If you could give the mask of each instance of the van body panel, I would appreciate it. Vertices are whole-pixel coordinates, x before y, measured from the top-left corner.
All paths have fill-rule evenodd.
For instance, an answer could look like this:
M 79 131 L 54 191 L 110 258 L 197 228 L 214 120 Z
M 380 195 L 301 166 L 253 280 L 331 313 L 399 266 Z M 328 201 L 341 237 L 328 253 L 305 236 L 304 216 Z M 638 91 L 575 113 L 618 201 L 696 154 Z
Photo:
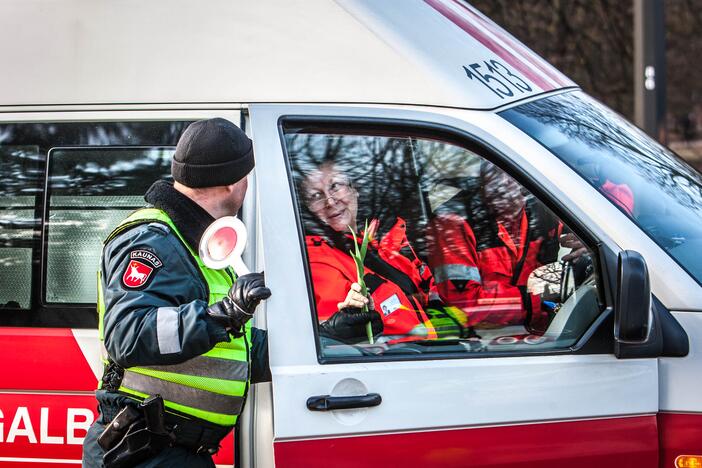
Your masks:
M 120 2 L 5 0 L 0 20 L 6 68 L 0 76 L 0 123 L 73 124 L 178 122 L 222 116 L 243 127 L 254 141 L 256 164 L 241 214 L 250 234 L 244 260 L 251 270 L 264 271 L 273 296 L 258 308 L 253 325 L 267 330 L 273 383 L 252 386 L 241 423 L 239 466 L 458 466 L 527 467 L 544 465 L 670 467 L 679 454 L 698 454 L 702 441 L 700 337 L 702 333 L 702 288 L 685 270 L 611 202 L 559 158 L 496 112 L 527 102 L 570 93 L 578 86 L 463 0 L 303 0 L 256 2 L 165 0 Z M 480 145 L 490 156 L 487 160 L 510 174 L 585 239 L 594 240 L 609 257 L 599 259 L 603 270 L 621 250 L 636 250 L 646 259 L 652 292 L 683 327 L 691 344 L 686 358 L 617 359 L 611 351 L 577 346 L 529 355 L 450 355 L 339 361 L 325 360 L 319 342 L 305 248 L 281 122 L 291 116 L 322 122 L 348 122 L 422 129 Z M 23 318 L 9 301 L 4 305 L 0 338 L 0 466 L 74 466 L 80 462 L 84 433 L 97 414 L 94 390 L 102 371 L 97 330 L 68 324 L 76 310 L 93 318 L 94 303 L 73 303 L 58 307 L 46 300 L 50 210 L 50 152 L 68 148 L 51 144 L 45 151 L 36 149 L 28 177 L 44 183 L 28 195 L 12 193 L 1 209 L 23 211 L 29 230 L 7 217 L 2 222 L 31 232 L 20 241 L 36 244 L 24 261 L 32 263 L 32 307 Z M 307 409 L 306 400 L 320 395 L 357 396 L 377 392 L 383 403 L 374 407 L 322 412 Z M 606 311 L 587 328 L 582 340 L 613 342 Z M 117 133 L 102 132 L 69 149 L 112 149 Z M 214 461 L 221 466 L 234 465 L 234 438 L 228 435 Z M 95 252 L 77 252 L 82 272 L 99 268 Z M 615 280 L 602 270 L 603 296 L 615 294 Z M 60 217 L 52 220 L 78 233 L 82 226 Z M 0 239 L 12 251 L 15 239 L 0 228 Z M 103 201 L 93 201 L 96 213 L 114 209 Z M 132 151 L 145 148 L 127 140 L 124 147 Z M 7 144 L 7 135 L 0 134 L 0 150 Z M 63 211 L 79 212 L 76 206 L 64 205 Z
M 288 459 L 298 441 L 325 440 L 322 444 L 334 444 L 338 437 L 365 436 L 348 447 L 354 447 L 376 434 L 407 432 L 429 433 L 446 428 L 468 428 L 498 425 L 511 426 L 518 432 L 535 422 L 571 421 L 580 419 L 621 417 L 621 431 L 614 434 L 612 447 L 625 447 L 635 427 L 638 441 L 645 441 L 636 457 L 652 466 L 657 462 L 649 457 L 657 448 L 656 413 L 658 409 L 658 365 L 655 359 L 618 360 L 612 355 L 566 355 L 329 364 L 320 364 L 314 339 L 313 318 L 295 204 L 290 188 L 279 189 L 279 181 L 289 179 L 279 125 L 286 116 L 307 117 L 312 121 L 328 118 L 369 123 L 392 122 L 396 125 L 408 123 L 443 126 L 488 144 L 543 185 L 543 189 L 562 200 L 571 214 L 600 234 L 606 230 L 591 223 L 592 205 L 583 207 L 571 201 L 571 197 L 601 197 L 576 176 L 547 177 L 548 169 L 563 163 L 529 143 L 521 133 L 494 114 L 454 110 L 335 106 L 251 105 L 250 110 L 255 149 L 267 171 L 257 178 L 268 283 L 273 291 L 283 291 L 267 301 L 266 310 L 270 336 L 270 357 L 273 376 L 274 444 L 278 463 L 300 463 L 307 459 Z M 370 408 L 324 412 L 308 411 L 303 402 L 317 395 L 354 395 L 377 392 L 382 398 L 382 405 Z M 604 234 L 600 240 L 616 251 L 619 247 Z M 604 462 L 612 452 L 590 459 Z M 495 134 L 505 136 L 499 142 Z M 521 463 L 531 459 L 524 455 Z M 359 455 L 354 463 L 363 462 Z
M 659 358 L 660 380 L 660 410 L 668 412 L 696 412 L 702 418 L 702 399 L 700 399 L 700 378 L 702 370 L 700 339 L 702 335 L 702 312 L 698 311 L 682 312 L 673 311 L 672 314 L 684 329 L 689 339 L 689 352 L 687 356 L 680 358 Z
M 44 273 L 33 276 L 32 310 L 4 310 L 4 320 L 24 320 L 27 326 L 0 326 L 0 412 L 0 466 L 24 466 L 44 463 L 51 466 L 73 466 L 80 463 L 83 439 L 86 431 L 97 415 L 94 392 L 102 370 L 97 329 L 47 325 L 67 320 L 77 309 L 94 311 L 94 304 L 69 304 L 53 303 L 46 292 L 49 279 Z M 48 127 L 52 124 L 73 124 L 87 127 L 104 123 L 138 123 L 184 121 L 213 117 L 224 117 L 240 125 L 241 114 L 237 108 L 173 110 L 158 109 L 106 110 L 76 106 L 72 110 L 29 112 L 0 112 L 0 124 L 19 123 Z M 83 288 L 83 273 L 87 272 L 90 286 L 94 285 L 99 262 L 101 238 L 82 244 L 83 251 L 60 250 L 65 240 L 67 247 L 73 245 L 68 238 L 94 232 L 74 221 L 56 221 L 56 213 L 79 213 L 80 208 L 61 206 L 62 212 L 52 212 L 47 182 L 33 194 L 32 209 L 37 204 L 43 208 L 32 223 L 37 237 L 42 239 L 39 265 L 45 273 L 48 268 L 52 228 L 57 227 L 57 255 L 67 255 L 75 264 L 67 262 L 64 267 L 68 280 L 73 276 L 75 289 Z M 39 153 L 39 173 L 26 174 L 32 178 L 50 176 L 50 153 L 60 150 L 80 149 L 74 146 L 70 148 L 45 142 L 51 149 L 47 153 Z M 109 143 L 115 136 L 98 132 L 93 134 L 81 148 L 88 150 L 116 148 Z M 216 456 L 215 461 L 230 466 L 233 462 L 233 436 L 229 435 L 222 443 L 223 448 Z M 90 222 L 101 224 L 105 218 L 101 215 L 119 207 L 101 206 L 97 201 L 85 208 L 92 216 Z M 53 130 L 44 132 L 49 141 L 57 130 L 55 125 Z M 85 195 L 72 198 L 85 200 L 90 198 L 90 189 Z M 145 204 L 139 193 L 138 206 Z M 253 238 L 250 244 L 254 250 L 257 242 Z M 9 136 L 5 134 L 3 138 L 6 146 Z
M 80 463 L 83 439 L 87 430 L 97 414 L 95 398 L 92 392 L 80 394 L 67 392 L 57 393 L 52 392 L 44 393 L 15 391 L 17 392 L 1 392 L 0 397 L 1 406 L 0 417 L 2 421 L 0 425 L 2 448 L 0 452 L 0 465 L 4 467 L 19 467 L 44 463 L 54 466 L 74 466 Z
M 700 455 L 700 441 L 702 441 L 702 413 L 684 413 L 662 412 L 657 415 L 660 438 L 660 467 L 667 467 L 676 466 L 675 462 L 677 457 L 681 455 Z
M 285 2 L 209 2 L 206 8 L 189 1 L 158 1 L 145 5 L 137 1 L 125 4 L 97 3 L 78 0 L 70 4 L 36 1 L 18 1 L 5 5 L 1 29 L 4 42 L 23 45 L 9 50 L 8 63 L 16 64 L 0 80 L 3 104 L 149 103 L 236 102 L 318 100 L 332 102 L 410 102 L 418 90 L 425 90 L 427 101 L 451 102 L 451 97 L 432 85 L 425 73 L 393 51 L 332 1 L 312 0 Z M 42 73 L 26 73 L 36 68 L 35 57 L 42 57 L 41 67 L 53 76 L 48 83 Z M 40 21 L 48 27 L 26 28 Z M 318 70 L 321 57 L 327 71 Z
M 402 431 L 424 431 L 450 427 L 508 425 L 538 421 L 560 421 L 586 418 L 654 414 L 657 410 L 657 392 L 650 389 L 657 384 L 657 368 L 655 360 L 639 360 L 619 361 L 612 356 L 593 355 L 589 356 L 553 356 L 508 358 L 458 359 L 406 362 L 322 365 L 287 368 L 273 364 L 274 387 L 275 441 L 335 436 L 351 433 L 355 435 Z M 324 413 L 310 412 L 302 402 L 315 395 L 335 394 L 335 387 L 344 380 L 359 381 L 368 393 L 380 393 L 383 403 L 375 408 Z M 271 356 L 272 362 L 276 364 L 276 356 Z
M 0 80 L 0 102 L 5 105 L 266 102 L 335 102 L 420 104 L 473 108 L 489 108 L 545 91 L 575 85 L 492 22 L 461 2 L 441 0 L 403 2 L 401 22 L 387 23 L 395 2 L 334 2 L 330 0 L 300 0 L 284 2 L 230 2 L 223 0 L 208 2 L 207 7 L 185 0 L 148 2 L 128 1 L 119 4 L 78 0 L 63 4 L 36 0 L 15 0 L 5 3 L 0 21 L 1 42 L 19 46 L 6 48 L 7 67 Z M 425 52 L 438 41 L 444 41 L 442 58 Z M 455 25 L 476 23 L 476 30 L 467 32 Z M 416 37 L 417 44 L 407 48 L 407 38 Z
M 413 63 L 431 73 L 433 80 L 457 96 L 469 93 L 483 100 L 482 108 L 493 108 L 536 95 L 540 93 L 577 85 L 541 58 L 530 51 L 516 39 L 466 2 L 454 0 L 425 0 L 417 2 L 404 2 L 400 10 L 394 2 L 376 2 L 372 0 L 336 0 L 363 24 Z M 455 106 L 451 107 L 477 107 L 476 106 Z
M 305 466 L 319 468 L 328 467 L 328 460 L 334 459 L 334 466 L 342 468 L 401 466 L 419 467 L 438 466 L 473 466 L 538 468 L 549 465 L 561 465 L 566 462 L 569 467 L 588 468 L 597 463 L 607 466 L 657 467 L 657 443 L 651 444 L 657 433 L 656 416 L 638 416 L 626 418 L 585 420 L 551 423 L 498 426 L 479 428 L 439 430 L 428 432 L 377 434 L 354 438 L 348 437 L 283 442 L 276 444 L 276 467 L 298 466 L 295 461 L 304 461 Z M 633 433 L 645 435 L 640 438 L 633 439 L 626 436 Z
M 0 388 L 45 391 L 81 391 L 92 392 L 96 388 L 97 380 L 95 362 L 99 363 L 99 355 L 91 350 L 84 350 L 70 329 L 56 329 L 46 328 L 38 329 L 20 327 L 16 328 L 0 328 L 0 352 L 4 358 L 0 362 Z M 93 333 L 91 343 L 97 352 L 97 333 Z M 28 349 L 37 349 L 37 353 L 29 353 Z M 37 372 L 37 366 L 43 367 L 42 372 Z M 90 358 L 86 359 L 85 351 L 89 353 Z M 66 379 L 65 375 L 70 375 L 72 379 Z M 83 330 L 75 330 L 79 333 Z

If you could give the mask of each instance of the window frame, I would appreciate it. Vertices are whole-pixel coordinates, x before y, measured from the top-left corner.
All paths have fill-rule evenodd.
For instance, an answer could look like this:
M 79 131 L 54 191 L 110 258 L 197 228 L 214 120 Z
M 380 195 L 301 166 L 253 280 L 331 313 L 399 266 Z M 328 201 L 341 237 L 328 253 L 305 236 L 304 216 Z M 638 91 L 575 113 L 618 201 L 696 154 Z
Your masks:
M 593 231 L 580 221 L 563 201 L 553 196 L 540 185 L 537 179 L 488 142 L 459 128 L 447 125 L 408 119 L 364 117 L 346 117 L 322 115 L 302 115 L 291 114 L 280 116 L 278 120 L 278 132 L 286 169 L 291 199 L 294 207 L 299 246 L 301 250 L 317 358 L 319 364 L 335 364 L 431 360 L 590 354 L 614 354 L 613 319 L 613 280 L 616 276 L 617 255 L 596 237 Z M 491 351 L 476 353 L 430 353 L 411 355 L 398 355 L 348 356 L 332 357 L 324 355 L 318 330 L 316 306 L 299 202 L 296 193 L 291 161 L 284 135 L 292 133 L 291 128 L 303 127 L 309 132 L 372 136 L 398 136 L 431 139 L 458 146 L 472 152 L 503 170 L 522 186 L 527 189 L 573 231 L 593 253 L 597 275 L 598 298 L 603 307 L 599 315 L 575 343 L 569 347 L 545 350 Z

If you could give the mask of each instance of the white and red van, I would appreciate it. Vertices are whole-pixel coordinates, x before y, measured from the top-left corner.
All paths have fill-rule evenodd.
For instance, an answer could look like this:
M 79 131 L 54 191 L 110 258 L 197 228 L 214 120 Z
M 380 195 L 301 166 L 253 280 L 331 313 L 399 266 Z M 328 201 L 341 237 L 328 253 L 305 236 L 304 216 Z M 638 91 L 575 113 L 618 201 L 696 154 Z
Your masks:
M 168 176 L 170 156 L 182 130 L 193 120 L 218 116 L 242 126 L 254 140 L 256 163 L 242 215 L 250 234 L 245 260 L 252 269 L 263 270 L 274 295 L 256 315 L 256 326 L 268 329 L 272 383 L 253 386 L 237 437 L 228 439 L 215 461 L 226 466 L 259 467 L 464 466 L 487 467 L 694 467 L 702 462 L 702 254 L 702 177 L 678 158 L 579 89 L 575 84 L 463 0 L 315 0 L 244 2 L 221 0 L 89 1 L 5 0 L 0 7 L 0 38 L 4 65 L 0 77 L 0 466 L 66 466 L 80 464 L 82 439 L 96 412 L 94 392 L 100 371 L 94 279 L 103 239 L 126 214 L 143 204 L 142 194 L 154 180 Z M 548 326 L 536 333 L 519 324 L 485 327 L 468 340 L 448 332 L 434 340 L 346 345 L 319 336 L 305 234 L 308 228 L 295 172 L 308 160 L 344 162 L 359 192 L 359 217 L 399 215 L 407 221 L 409 241 L 424 262 L 431 247 L 427 227 L 444 205 L 462 198 L 467 211 L 480 190 L 480 168 L 492 166 L 520 185 L 522 193 L 575 235 L 586 253 L 586 268 L 554 260 L 527 287 L 556 298 Z M 487 301 L 474 306 L 481 311 L 500 305 Z

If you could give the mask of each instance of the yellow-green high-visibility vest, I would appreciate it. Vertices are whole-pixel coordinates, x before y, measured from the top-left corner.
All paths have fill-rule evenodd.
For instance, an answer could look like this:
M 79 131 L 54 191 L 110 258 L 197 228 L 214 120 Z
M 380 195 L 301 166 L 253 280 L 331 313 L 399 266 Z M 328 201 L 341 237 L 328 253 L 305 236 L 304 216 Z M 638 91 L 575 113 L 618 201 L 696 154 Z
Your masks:
M 249 321 L 241 338 L 230 337 L 228 342 L 217 343 L 210 351 L 180 364 L 171 365 L 143 366 L 126 368 L 118 392 L 141 401 L 151 395 L 159 394 L 163 397 L 166 409 L 184 415 L 224 426 L 233 426 L 242 410 L 249 384 L 250 368 L 249 360 L 251 337 L 251 327 Z M 105 244 L 122 232 L 140 224 L 156 222 L 168 225 L 187 249 L 197 265 L 208 290 L 208 305 L 213 304 L 226 296 L 233 283 L 234 274 L 232 270 L 214 270 L 207 267 L 184 239 L 166 213 L 156 208 L 145 208 L 136 211 L 126 218 L 108 237 Z M 99 338 L 103 341 L 103 324 L 105 308 L 100 275 L 98 271 L 98 290 Z

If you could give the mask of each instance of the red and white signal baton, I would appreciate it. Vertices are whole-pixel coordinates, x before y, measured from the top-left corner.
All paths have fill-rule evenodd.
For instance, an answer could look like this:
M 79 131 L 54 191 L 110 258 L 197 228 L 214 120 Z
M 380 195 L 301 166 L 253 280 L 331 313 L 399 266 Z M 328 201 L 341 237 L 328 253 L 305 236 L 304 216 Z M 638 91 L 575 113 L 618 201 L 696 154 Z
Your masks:
M 241 257 L 247 241 L 247 229 L 241 220 L 234 216 L 225 216 L 214 221 L 205 231 L 201 239 L 199 247 L 199 255 L 203 262 L 208 268 L 215 269 L 222 269 L 231 266 L 239 277 L 251 272 L 249 268 L 245 265 Z

